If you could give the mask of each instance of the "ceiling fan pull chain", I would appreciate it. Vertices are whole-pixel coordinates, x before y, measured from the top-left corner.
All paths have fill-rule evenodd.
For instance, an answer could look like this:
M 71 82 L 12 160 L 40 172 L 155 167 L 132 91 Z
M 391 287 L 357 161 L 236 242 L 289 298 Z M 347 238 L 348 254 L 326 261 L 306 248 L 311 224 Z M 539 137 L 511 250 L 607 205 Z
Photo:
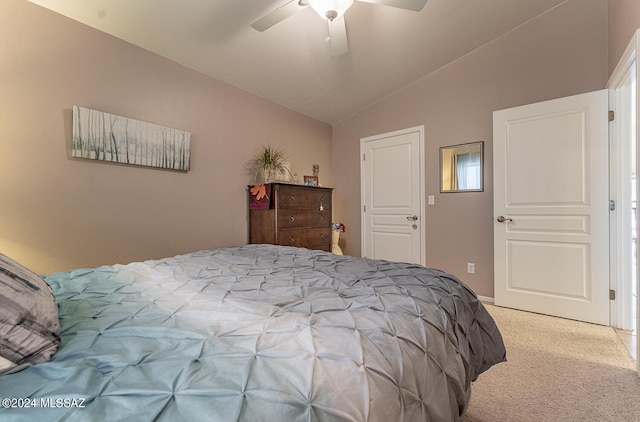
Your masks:
M 329 44 L 330 46 L 330 51 L 329 58 L 331 61 L 334 60 L 335 56 L 331 42 L 332 40 L 333 29 L 332 24 L 333 26 L 333 20 L 329 20 L 328 22 L 329 30 L 329 35 L 325 38 L 325 42 Z

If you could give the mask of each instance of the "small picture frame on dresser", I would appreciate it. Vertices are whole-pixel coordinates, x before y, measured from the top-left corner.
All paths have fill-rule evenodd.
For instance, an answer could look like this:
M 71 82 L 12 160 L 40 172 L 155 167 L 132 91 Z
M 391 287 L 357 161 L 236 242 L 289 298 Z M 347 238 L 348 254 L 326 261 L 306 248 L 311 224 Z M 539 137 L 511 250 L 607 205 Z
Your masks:
M 310 186 L 317 187 L 318 185 L 318 176 L 309 176 L 305 175 L 304 178 L 304 185 L 306 186 Z

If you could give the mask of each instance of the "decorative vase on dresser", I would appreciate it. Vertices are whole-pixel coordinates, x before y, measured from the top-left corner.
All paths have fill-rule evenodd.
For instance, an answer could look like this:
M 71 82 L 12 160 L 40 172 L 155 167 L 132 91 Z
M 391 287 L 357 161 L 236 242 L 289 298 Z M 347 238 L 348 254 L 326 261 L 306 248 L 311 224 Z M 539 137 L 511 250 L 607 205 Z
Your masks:
M 340 231 L 338 230 L 332 230 L 331 251 L 333 253 L 337 255 L 343 255 L 343 251 L 339 245 Z
M 265 209 L 250 209 L 249 224 L 249 243 L 265 243 L 331 251 L 332 188 L 314 187 L 281 183 L 271 183 L 270 188 L 269 206 Z M 250 204 L 252 200 L 251 188 L 250 186 L 249 198 Z

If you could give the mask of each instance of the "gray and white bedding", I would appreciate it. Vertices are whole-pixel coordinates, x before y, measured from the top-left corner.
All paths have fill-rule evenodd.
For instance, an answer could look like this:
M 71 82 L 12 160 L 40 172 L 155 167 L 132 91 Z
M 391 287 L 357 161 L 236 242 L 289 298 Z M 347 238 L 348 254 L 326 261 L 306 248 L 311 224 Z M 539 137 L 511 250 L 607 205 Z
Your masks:
M 458 421 L 468 405 L 471 383 L 483 371 L 505 359 L 505 349 L 497 327 L 473 292 L 454 276 L 417 265 L 335 255 L 325 252 L 269 245 L 251 245 L 240 247 L 206 250 L 165 259 L 57 273 L 46 277 L 58 303 L 61 343 L 50 361 L 0 376 L 0 420 L 5 421 L 238 421 Z

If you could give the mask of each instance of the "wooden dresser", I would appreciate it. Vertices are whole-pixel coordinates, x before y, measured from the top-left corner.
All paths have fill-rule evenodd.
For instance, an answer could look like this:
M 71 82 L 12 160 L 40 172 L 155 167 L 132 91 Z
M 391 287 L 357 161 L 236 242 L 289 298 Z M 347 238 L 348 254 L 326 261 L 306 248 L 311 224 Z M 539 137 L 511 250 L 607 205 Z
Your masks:
M 259 210 L 251 209 L 249 220 L 249 243 L 264 243 L 300 247 L 330 251 L 332 207 L 332 188 L 312 187 L 308 186 L 279 183 L 271 183 L 270 205 L 268 209 Z

